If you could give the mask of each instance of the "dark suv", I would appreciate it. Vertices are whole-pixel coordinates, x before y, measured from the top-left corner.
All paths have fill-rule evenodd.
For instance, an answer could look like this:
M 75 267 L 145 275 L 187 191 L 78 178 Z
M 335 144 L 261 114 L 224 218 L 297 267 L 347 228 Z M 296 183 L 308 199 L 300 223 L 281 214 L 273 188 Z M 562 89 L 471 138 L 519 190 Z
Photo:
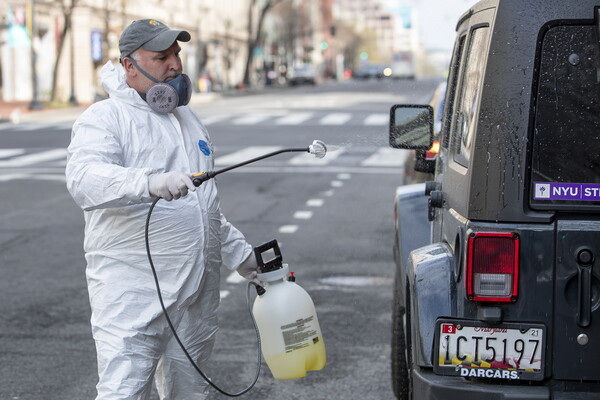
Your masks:
M 395 201 L 396 235 L 394 252 L 397 266 L 394 297 L 392 363 L 394 391 L 398 399 L 512 399 L 600 399 L 600 0 L 485 0 L 476 4 L 460 18 L 448 82 L 441 135 L 441 145 L 434 182 L 398 188 Z M 391 147 L 425 150 L 431 143 L 433 120 L 431 106 L 398 105 L 391 109 L 390 140 Z

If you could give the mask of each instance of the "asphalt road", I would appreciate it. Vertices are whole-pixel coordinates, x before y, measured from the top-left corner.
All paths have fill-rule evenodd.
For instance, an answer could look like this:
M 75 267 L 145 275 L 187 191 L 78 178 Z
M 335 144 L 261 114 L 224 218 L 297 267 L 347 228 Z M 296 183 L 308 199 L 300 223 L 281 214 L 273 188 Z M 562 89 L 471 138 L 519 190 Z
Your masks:
M 276 237 L 281 246 L 284 259 L 297 274 L 298 282 L 314 299 L 329 358 L 325 368 L 293 381 L 274 381 L 264 362 L 259 382 L 246 397 L 264 399 L 392 399 L 389 354 L 393 268 L 392 251 L 393 220 L 392 205 L 394 189 L 402 180 L 402 152 L 387 149 L 387 114 L 391 105 L 397 102 L 426 103 L 435 86 L 435 81 L 367 81 L 273 90 L 246 96 L 229 96 L 195 106 L 209 128 L 215 146 L 218 166 L 225 166 L 276 147 L 308 146 L 314 138 L 324 140 L 331 150 L 320 165 L 308 155 L 288 153 L 218 176 L 223 213 L 255 246 Z M 53 400 L 94 398 L 96 378 L 95 351 L 89 325 L 90 312 L 85 281 L 85 262 L 82 254 L 83 217 L 64 187 L 64 151 L 70 136 L 69 123 L 0 124 L 0 284 L 0 399 Z M 223 272 L 221 290 L 220 331 L 211 361 L 204 367 L 216 382 L 231 391 L 240 391 L 253 377 L 256 360 L 256 343 L 246 306 L 246 285 Z M 223 399 L 223 395 L 215 394 L 210 398 Z

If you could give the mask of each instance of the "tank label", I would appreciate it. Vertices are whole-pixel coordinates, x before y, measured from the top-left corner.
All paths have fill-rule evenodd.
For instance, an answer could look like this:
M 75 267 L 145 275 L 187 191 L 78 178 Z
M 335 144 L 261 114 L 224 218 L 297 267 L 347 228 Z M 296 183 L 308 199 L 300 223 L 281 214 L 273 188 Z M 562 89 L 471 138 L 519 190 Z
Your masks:
M 534 200 L 560 200 L 583 201 L 600 201 L 600 184 L 572 183 L 544 182 L 546 183 L 534 182 L 534 191 L 533 196 Z
M 314 324 L 314 316 L 310 316 L 310 317 L 298 320 L 289 324 L 281 326 L 281 329 L 284 341 L 286 353 L 309 346 L 312 343 L 317 343 L 319 339 Z

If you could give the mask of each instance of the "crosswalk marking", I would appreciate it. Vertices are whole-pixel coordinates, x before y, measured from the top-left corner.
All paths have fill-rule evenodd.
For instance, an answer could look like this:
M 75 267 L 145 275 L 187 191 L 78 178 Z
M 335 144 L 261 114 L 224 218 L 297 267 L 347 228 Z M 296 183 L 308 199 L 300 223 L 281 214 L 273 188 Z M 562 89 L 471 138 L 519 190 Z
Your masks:
M 272 173 L 311 173 L 316 171 L 337 174 L 337 180 L 332 182 L 332 187 L 340 187 L 351 173 L 376 174 L 397 174 L 411 152 L 383 147 L 363 147 L 357 150 L 354 146 L 332 146 L 337 150 L 328 152 L 324 158 L 318 159 L 308 153 L 284 153 L 273 158 L 265 164 L 256 163 L 245 168 L 236 169 L 237 172 Z M 32 153 L 27 153 L 27 149 L 0 149 L 0 182 L 29 179 L 64 181 L 64 170 L 67 153 L 65 148 L 48 149 Z M 230 166 L 283 149 L 279 146 L 250 146 L 227 153 L 215 160 L 216 168 Z M 316 203 L 307 205 L 317 207 Z
M 71 130 L 73 123 L 69 121 L 64 122 L 60 122 L 43 124 L 37 123 L 4 123 L 0 124 L 0 131 L 5 131 L 26 132 L 36 130 L 44 131 L 53 130 Z
M 227 119 L 231 118 L 231 116 L 229 115 L 212 115 L 214 116 L 205 117 L 201 118 L 201 122 L 202 121 L 204 125 L 209 125 L 226 120 Z
M 315 112 L 299 111 L 297 112 L 290 112 L 283 115 L 275 113 L 245 114 L 219 114 L 200 117 L 203 124 L 207 126 L 218 124 L 222 125 L 226 124 L 239 125 L 255 125 L 259 124 L 266 125 L 284 126 L 305 125 L 319 125 L 330 126 L 352 124 L 366 126 L 386 126 L 389 122 L 389 116 L 385 113 L 375 113 L 367 115 L 357 115 L 350 113 L 330 113 L 326 114 Z M 18 124 L 12 123 L 0 123 L 0 132 L 18 132 L 43 131 L 71 130 L 73 122 L 60 122 L 44 124 L 27 122 Z
M 236 125 L 251 125 L 256 124 L 270 118 L 270 116 L 269 115 L 261 114 L 252 114 L 237 118 L 232 122 Z
M 25 149 L 0 149 L 0 159 L 5 158 L 14 157 L 12 156 L 20 155 L 25 153 Z
M 403 152 L 397 149 L 389 148 L 379 148 L 376 152 L 366 159 L 361 162 L 361 166 L 397 166 L 399 167 L 404 165 L 407 155 Z
M 375 113 L 377 114 L 372 114 L 367 117 L 364 121 L 364 125 L 374 126 L 378 126 L 387 125 L 389 121 L 389 115 L 385 113 Z
M 59 159 L 66 158 L 67 154 L 66 148 L 59 148 L 42 152 L 24 155 L 12 158 L 8 160 L 4 160 L 0 161 L 0 167 L 20 167 L 50 161 L 54 161 Z
M 280 125 L 297 125 L 307 120 L 312 117 L 313 113 L 308 112 L 306 113 L 294 113 L 278 118 L 275 122 L 275 124 Z
M 349 113 L 331 113 L 326 116 L 319 121 L 320 125 L 341 125 L 345 123 L 349 120 L 351 119 L 352 115 Z
M 215 165 L 218 166 L 230 165 L 235 164 L 249 160 L 253 158 L 261 156 L 281 149 L 281 146 L 251 146 L 235 152 L 219 157 L 215 159 Z

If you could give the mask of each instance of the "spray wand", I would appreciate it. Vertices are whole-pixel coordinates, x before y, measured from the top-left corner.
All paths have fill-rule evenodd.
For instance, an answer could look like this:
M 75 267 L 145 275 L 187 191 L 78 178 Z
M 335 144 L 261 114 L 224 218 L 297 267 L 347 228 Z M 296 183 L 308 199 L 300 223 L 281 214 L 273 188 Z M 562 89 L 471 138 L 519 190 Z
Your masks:
M 159 282 L 156 270 L 151 256 L 149 238 L 149 228 L 151 215 L 153 210 L 160 198 L 156 197 L 152 203 L 147 215 L 145 227 L 145 240 L 147 255 L 154 279 L 160 304 L 168 324 L 176 340 L 186 357 L 194 368 L 202 377 L 206 382 L 220 393 L 230 397 L 237 397 L 246 393 L 254 386 L 258 379 L 260 371 L 261 355 L 260 334 L 250 306 L 250 284 L 254 282 L 249 282 L 247 293 L 247 303 L 249 312 L 257 335 L 258 347 L 258 357 L 256 373 L 252 383 L 247 387 L 239 392 L 235 393 L 230 393 L 217 386 L 209 377 L 205 375 L 192 358 L 177 334 L 176 330 L 167 312 L 162 296 Z M 282 149 L 218 170 L 204 172 L 192 175 L 192 182 L 196 187 L 220 174 L 245 165 L 286 152 L 307 152 L 312 154 L 318 158 L 322 158 L 326 155 L 327 149 L 325 143 L 319 140 L 314 140 L 312 144 L 304 148 L 290 148 Z M 258 292 L 260 286 L 257 289 Z
M 197 174 L 192 175 L 192 182 L 197 187 L 203 183 L 213 178 L 217 175 L 246 165 L 261 160 L 280 154 L 288 152 L 307 152 L 313 154 L 318 158 L 322 158 L 326 155 L 327 149 L 325 143 L 320 140 L 314 140 L 312 144 L 307 147 L 299 148 L 290 148 L 282 149 L 257 157 L 219 170 L 202 172 Z

